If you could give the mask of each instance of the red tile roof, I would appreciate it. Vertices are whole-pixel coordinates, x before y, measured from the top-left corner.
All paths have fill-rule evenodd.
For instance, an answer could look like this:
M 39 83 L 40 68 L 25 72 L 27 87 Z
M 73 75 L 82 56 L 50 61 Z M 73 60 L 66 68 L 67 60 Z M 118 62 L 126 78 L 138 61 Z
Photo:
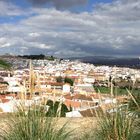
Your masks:
M 68 100 L 66 99 L 64 103 L 67 107 L 71 107 L 78 108 L 81 106 L 81 103 L 77 101 Z
M 93 101 L 92 98 L 92 97 L 80 94 L 75 94 L 73 98 L 74 99 L 85 100 L 89 101 Z
M 10 101 L 10 99 L 1 98 L 2 103 L 5 103 Z

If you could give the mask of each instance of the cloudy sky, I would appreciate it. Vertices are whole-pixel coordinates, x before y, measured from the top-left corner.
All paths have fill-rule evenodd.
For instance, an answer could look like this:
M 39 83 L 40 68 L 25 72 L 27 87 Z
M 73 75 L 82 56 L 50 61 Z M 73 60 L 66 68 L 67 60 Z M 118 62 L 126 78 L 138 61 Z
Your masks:
M 0 54 L 8 53 L 21 55 L 26 54 L 39 54 L 52 55 L 60 57 L 87 56 L 99 55 L 128 56 L 140 56 L 140 0 L 0 0 Z

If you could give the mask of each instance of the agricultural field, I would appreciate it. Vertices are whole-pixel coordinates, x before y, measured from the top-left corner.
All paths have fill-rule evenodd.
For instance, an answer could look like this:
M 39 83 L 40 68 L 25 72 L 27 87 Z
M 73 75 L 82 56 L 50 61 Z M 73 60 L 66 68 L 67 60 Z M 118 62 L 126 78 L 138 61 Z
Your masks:
M 7 69 L 5 70 L 10 70 L 11 68 L 11 64 L 10 64 L 7 62 L 1 59 L 0 60 L 0 68 Z
M 110 94 L 111 92 L 111 88 L 109 87 L 98 86 L 94 86 L 95 91 L 101 93 L 106 94 Z M 128 95 L 128 93 L 126 89 L 127 88 L 115 87 L 113 89 L 114 93 L 113 91 L 114 95 Z M 134 88 L 136 89 L 131 89 L 130 92 L 133 93 L 137 93 L 135 94 L 140 93 L 140 89 Z

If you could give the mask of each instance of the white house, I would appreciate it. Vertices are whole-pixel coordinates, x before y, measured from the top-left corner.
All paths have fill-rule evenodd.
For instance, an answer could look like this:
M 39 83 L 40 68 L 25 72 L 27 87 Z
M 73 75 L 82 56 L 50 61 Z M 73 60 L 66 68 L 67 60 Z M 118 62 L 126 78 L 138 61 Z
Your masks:
M 71 111 L 73 112 L 68 112 L 66 113 L 66 117 L 82 117 L 82 116 L 79 111 Z
M 67 83 L 63 85 L 63 93 L 70 93 L 70 84 Z

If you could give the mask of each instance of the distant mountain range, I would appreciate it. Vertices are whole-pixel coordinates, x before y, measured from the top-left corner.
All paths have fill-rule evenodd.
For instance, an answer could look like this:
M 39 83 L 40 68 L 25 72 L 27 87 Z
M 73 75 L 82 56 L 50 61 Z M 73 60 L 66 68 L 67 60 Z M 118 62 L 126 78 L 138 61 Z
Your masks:
M 115 66 L 115 65 L 119 67 L 125 67 L 136 68 L 140 68 L 140 58 L 137 57 L 137 58 L 122 57 L 118 58 L 120 57 L 104 56 L 88 56 L 84 57 L 75 57 L 67 58 L 63 58 L 61 59 L 77 60 L 82 61 L 80 62 L 90 63 L 96 65 L 102 65 Z M 28 59 L 42 59 L 53 60 L 56 58 L 52 56 L 46 56 L 41 54 L 39 55 L 28 55 L 20 56 L 4 55 L 0 56 L 1 59 L 5 59 L 4 58 L 8 59 L 15 58 L 19 59 L 19 58 L 23 59 L 21 58 Z
M 121 67 L 127 67 L 136 68 L 140 68 L 140 59 L 138 58 L 124 58 L 105 56 L 88 56 L 86 57 L 78 57 L 68 58 L 71 60 L 78 60 L 82 62 L 90 63 L 96 65 L 101 65 L 116 66 L 114 65 Z

